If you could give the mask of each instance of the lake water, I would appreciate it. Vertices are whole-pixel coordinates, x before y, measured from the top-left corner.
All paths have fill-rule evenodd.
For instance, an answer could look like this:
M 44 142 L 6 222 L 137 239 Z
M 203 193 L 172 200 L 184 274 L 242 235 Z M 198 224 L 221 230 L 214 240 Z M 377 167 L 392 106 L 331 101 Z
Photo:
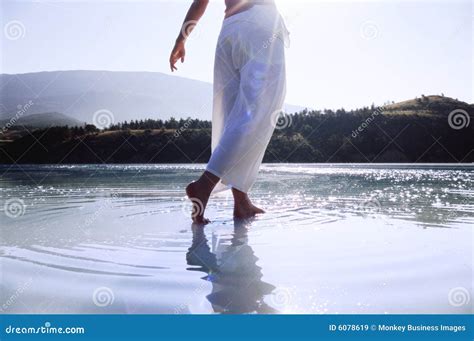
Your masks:
M 154 165 L 0 166 L 2 199 L 0 258 L 2 270 L 0 308 L 5 313 L 356 313 L 472 313 L 472 257 L 474 214 L 474 165 L 297 165 L 277 164 L 264 166 L 250 196 L 268 212 L 251 221 L 235 222 L 232 218 L 232 199 L 226 191 L 210 199 L 207 215 L 213 222 L 204 228 L 193 226 L 190 221 L 190 206 L 183 194 L 184 185 L 197 178 L 204 165 Z

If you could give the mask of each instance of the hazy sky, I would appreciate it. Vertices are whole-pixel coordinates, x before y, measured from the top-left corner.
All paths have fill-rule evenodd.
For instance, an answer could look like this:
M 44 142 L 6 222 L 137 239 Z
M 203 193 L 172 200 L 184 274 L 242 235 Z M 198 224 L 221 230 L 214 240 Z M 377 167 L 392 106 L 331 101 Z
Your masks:
M 393 100 L 398 101 L 425 94 L 444 94 L 473 103 L 472 32 L 473 13 L 471 1 L 450 0 L 442 1 L 312 1 L 281 0 L 277 2 L 291 32 L 291 47 L 287 50 L 288 90 L 287 103 L 317 108 L 350 108 Z M 10 73 L 77 69 L 169 72 L 167 63 L 170 50 L 190 1 L 97 1 L 19 1 L 1 0 L 2 54 L 1 73 Z M 207 12 L 187 44 L 187 59 L 176 75 L 211 82 L 212 76 L 214 50 L 224 11 L 224 0 L 212 0 Z

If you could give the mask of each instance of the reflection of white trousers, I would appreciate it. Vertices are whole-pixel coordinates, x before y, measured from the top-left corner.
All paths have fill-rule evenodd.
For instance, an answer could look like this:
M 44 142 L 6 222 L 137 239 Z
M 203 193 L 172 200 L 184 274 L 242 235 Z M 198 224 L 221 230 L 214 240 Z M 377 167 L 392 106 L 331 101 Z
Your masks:
M 225 19 L 218 41 L 215 60 L 213 116 L 212 121 L 212 155 L 207 167 L 208 171 L 221 178 L 222 183 L 246 193 L 254 183 L 283 104 L 286 91 L 285 60 L 285 43 L 288 38 L 288 32 L 280 15 L 274 6 L 256 5 L 250 9 Z

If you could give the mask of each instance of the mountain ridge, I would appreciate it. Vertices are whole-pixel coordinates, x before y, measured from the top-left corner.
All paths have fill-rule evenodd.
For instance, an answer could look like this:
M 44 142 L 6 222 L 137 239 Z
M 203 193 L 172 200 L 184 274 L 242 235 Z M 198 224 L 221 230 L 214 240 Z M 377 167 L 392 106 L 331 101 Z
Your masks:
M 28 111 L 28 115 L 49 112 L 59 112 L 83 122 L 91 123 L 95 112 L 106 109 L 112 113 L 116 122 L 134 119 L 144 119 L 149 118 L 162 119 L 191 117 L 203 120 L 211 118 L 212 104 L 212 84 L 206 82 L 158 72 L 142 71 L 109 71 L 87 70 L 69 70 L 65 71 L 47 71 L 18 74 L 0 74 L 0 119 L 8 119 L 15 115 L 17 108 L 32 100 L 34 103 Z M 287 112 L 295 112 L 304 109 L 302 106 L 286 105 Z
M 41 113 L 22 116 L 15 117 L 8 119 L 0 120 L 0 126 L 8 129 L 9 127 L 22 126 L 34 128 L 44 128 L 52 126 L 81 126 L 85 125 L 85 123 L 70 117 L 61 113 L 53 112 L 48 113 Z

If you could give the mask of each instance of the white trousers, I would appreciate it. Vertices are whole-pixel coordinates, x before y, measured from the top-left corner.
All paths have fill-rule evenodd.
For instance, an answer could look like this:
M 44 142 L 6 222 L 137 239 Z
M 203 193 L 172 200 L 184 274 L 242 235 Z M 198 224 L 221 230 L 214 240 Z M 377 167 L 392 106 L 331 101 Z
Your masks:
M 213 111 L 212 124 L 212 154 L 206 170 L 221 178 L 222 184 L 216 187 L 217 191 L 230 187 L 247 193 L 255 181 L 267 147 L 273 133 L 275 125 L 282 108 L 286 91 L 285 56 L 285 43 L 288 39 L 288 32 L 281 16 L 274 6 L 256 5 L 250 9 L 225 19 L 218 41 L 215 58 Z

